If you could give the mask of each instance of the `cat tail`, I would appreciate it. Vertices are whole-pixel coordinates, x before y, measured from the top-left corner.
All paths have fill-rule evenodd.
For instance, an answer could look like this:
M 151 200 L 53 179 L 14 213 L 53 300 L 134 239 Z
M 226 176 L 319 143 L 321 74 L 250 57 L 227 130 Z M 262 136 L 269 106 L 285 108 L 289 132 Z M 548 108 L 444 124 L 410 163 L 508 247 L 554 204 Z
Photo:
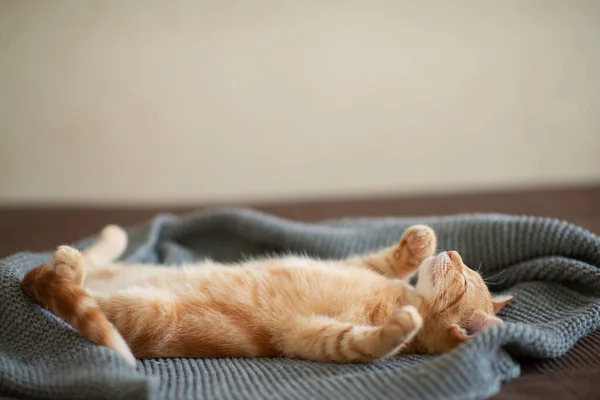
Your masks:
M 126 359 L 129 364 L 136 369 L 136 360 L 126 342 L 115 327 L 107 318 L 101 309 L 96 299 L 81 286 L 84 274 L 84 267 L 82 255 L 79 251 L 68 246 L 60 246 L 54 254 L 51 265 L 43 264 L 29 271 L 25 276 L 22 283 L 23 289 L 41 305 L 68 323 L 83 336 L 98 345 L 108 347 Z
M 111 263 L 118 259 L 123 254 L 126 249 L 128 240 L 127 233 L 120 227 L 116 225 L 108 225 L 100 232 L 98 241 L 83 251 L 83 257 L 90 267 L 100 267 Z

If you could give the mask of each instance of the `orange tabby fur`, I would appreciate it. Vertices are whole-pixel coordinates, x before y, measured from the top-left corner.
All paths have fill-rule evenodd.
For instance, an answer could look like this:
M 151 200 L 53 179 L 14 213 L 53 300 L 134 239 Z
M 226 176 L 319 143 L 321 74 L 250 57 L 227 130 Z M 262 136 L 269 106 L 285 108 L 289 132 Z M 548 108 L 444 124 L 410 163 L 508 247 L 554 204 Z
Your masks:
M 371 362 L 403 352 L 436 354 L 450 350 L 484 328 L 502 322 L 494 314 L 513 298 L 493 299 L 479 274 L 466 267 L 457 251 L 444 252 L 434 257 L 436 237 L 432 229 L 420 224 L 407 229 L 398 244 L 369 255 L 334 261 L 297 257 L 257 260 L 226 266 L 209 260 L 195 265 L 178 268 L 157 266 L 112 264 L 126 248 L 127 236 L 121 228 L 109 226 L 103 230 L 97 243 L 82 252 L 64 245 L 55 252 L 50 265 L 43 264 L 27 273 L 21 285 L 39 303 L 69 323 L 84 336 L 97 344 L 111 348 L 135 366 L 135 358 L 174 357 L 258 357 L 285 356 L 322 361 L 345 362 Z M 420 275 L 415 288 L 406 282 L 418 269 Z

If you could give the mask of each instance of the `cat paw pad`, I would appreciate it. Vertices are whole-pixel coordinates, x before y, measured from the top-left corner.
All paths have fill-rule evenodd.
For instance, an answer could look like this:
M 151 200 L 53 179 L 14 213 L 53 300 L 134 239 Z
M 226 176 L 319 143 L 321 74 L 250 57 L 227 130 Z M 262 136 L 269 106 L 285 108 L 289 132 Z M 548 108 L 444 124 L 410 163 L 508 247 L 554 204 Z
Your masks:
M 412 257 L 422 260 L 434 254 L 436 246 L 436 235 L 432 228 L 425 225 L 413 225 L 405 231 L 401 241 L 401 247 L 405 246 Z

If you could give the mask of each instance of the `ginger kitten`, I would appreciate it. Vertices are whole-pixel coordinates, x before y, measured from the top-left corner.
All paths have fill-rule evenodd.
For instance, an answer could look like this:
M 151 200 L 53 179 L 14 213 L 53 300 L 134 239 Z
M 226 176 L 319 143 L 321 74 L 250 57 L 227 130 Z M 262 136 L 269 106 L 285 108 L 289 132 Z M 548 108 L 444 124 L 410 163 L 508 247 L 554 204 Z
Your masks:
M 284 356 L 331 362 L 372 362 L 403 352 L 435 354 L 448 351 L 487 327 L 503 322 L 494 315 L 513 298 L 493 299 L 479 274 L 466 266 L 457 252 L 449 251 L 435 255 L 436 237 L 432 229 L 421 224 L 407 229 L 396 245 L 371 254 L 336 261 L 294 257 L 255 260 L 232 265 L 223 265 L 209 260 L 180 268 L 149 265 L 113 264 L 126 248 L 127 235 L 120 227 L 108 226 L 103 230 L 97 243 L 81 252 L 69 246 L 60 246 L 54 254 L 50 265 L 43 264 L 27 273 L 22 284 L 25 291 L 39 303 L 69 323 L 79 332 L 94 343 L 111 348 L 135 366 L 135 358 L 176 357 L 269 357 Z M 406 281 L 418 271 L 419 276 L 415 288 Z

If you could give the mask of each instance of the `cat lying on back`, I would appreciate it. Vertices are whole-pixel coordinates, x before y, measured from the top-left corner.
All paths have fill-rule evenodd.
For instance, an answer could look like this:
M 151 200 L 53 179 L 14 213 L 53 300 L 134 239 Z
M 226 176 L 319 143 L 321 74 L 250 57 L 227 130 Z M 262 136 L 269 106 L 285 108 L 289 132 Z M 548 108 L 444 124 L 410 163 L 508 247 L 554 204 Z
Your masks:
M 228 266 L 209 261 L 179 268 L 144 265 L 112 264 L 126 249 L 127 235 L 120 227 L 108 226 L 103 230 L 98 241 L 81 253 L 72 247 L 60 246 L 54 254 L 50 265 L 43 264 L 27 273 L 22 283 L 24 290 L 39 303 L 69 323 L 79 332 L 94 343 L 111 348 L 135 367 L 137 358 L 173 357 L 261 357 L 284 356 L 321 361 L 344 362 L 372 362 L 403 352 L 434 354 L 449 351 L 482 329 L 502 322 L 495 314 L 513 298 L 493 299 L 480 275 L 466 266 L 457 252 L 449 251 L 435 255 L 436 237 L 432 229 L 421 224 L 407 228 L 397 245 L 372 254 L 335 261 L 327 261 L 301 257 L 288 257 L 250 261 Z M 406 281 L 419 270 L 416 288 Z

